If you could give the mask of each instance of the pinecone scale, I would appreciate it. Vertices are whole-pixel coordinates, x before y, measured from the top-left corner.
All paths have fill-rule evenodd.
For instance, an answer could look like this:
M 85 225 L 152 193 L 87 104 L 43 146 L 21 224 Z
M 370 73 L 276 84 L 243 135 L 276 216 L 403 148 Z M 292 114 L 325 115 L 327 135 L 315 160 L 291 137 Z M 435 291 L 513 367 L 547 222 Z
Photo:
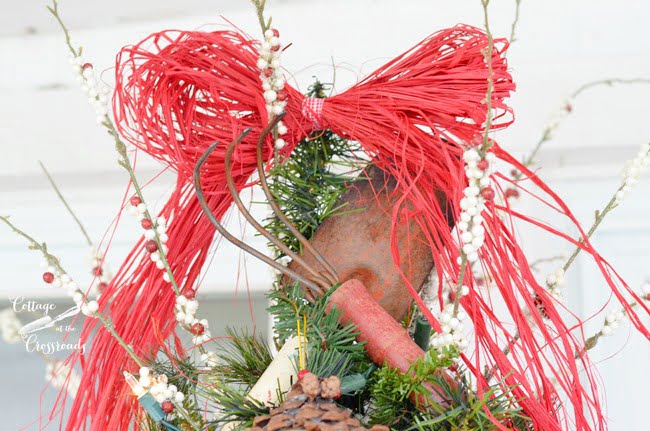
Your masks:
M 334 376 L 324 379 L 320 379 L 312 373 L 308 373 L 303 376 L 301 381 L 297 382 L 287 394 L 284 402 L 278 407 L 271 410 L 269 414 L 256 417 L 253 422 L 253 426 L 249 431 L 272 431 L 293 430 L 316 431 L 360 431 L 370 429 L 363 426 L 357 419 L 353 418 L 350 410 L 341 408 L 333 401 L 341 396 L 340 380 Z M 388 427 L 381 425 L 373 425 L 370 431 L 389 431 Z

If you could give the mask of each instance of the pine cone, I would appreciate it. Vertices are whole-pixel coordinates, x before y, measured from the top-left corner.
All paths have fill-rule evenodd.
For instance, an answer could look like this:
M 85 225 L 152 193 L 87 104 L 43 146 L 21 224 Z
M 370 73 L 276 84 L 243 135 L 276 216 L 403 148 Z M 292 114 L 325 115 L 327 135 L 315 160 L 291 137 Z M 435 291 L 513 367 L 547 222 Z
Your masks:
M 351 417 L 351 411 L 347 409 L 341 409 L 332 400 L 337 398 L 341 395 L 340 380 L 334 376 L 324 379 L 320 379 L 312 373 L 308 373 L 303 376 L 301 381 L 296 383 L 286 397 L 285 402 L 275 409 L 271 410 L 269 415 L 264 415 L 256 417 L 253 422 L 253 427 L 248 431 L 270 431 L 293 430 L 318 431 L 355 431 L 368 430 L 368 428 L 363 427 L 357 419 Z M 374 425 L 370 430 L 375 431 L 389 431 L 388 427 L 381 425 Z

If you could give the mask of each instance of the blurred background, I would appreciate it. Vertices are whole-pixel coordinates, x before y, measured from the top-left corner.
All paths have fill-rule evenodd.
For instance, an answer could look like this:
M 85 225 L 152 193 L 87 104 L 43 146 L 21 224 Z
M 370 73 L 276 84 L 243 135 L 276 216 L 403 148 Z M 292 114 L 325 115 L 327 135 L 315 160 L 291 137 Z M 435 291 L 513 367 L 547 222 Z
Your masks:
M 111 244 L 107 259 L 115 271 L 139 234 L 137 223 L 129 216 L 114 224 L 127 186 L 127 175 L 117 164 L 112 141 L 95 122 L 95 115 L 74 78 L 61 32 L 45 8 L 47 1 L 0 1 L 0 213 L 47 244 L 79 282 L 90 281 L 90 252 L 75 224 L 50 187 L 38 164 L 40 159 L 47 167 L 96 243 Z M 509 129 L 496 135 L 498 142 L 517 155 L 528 154 L 564 107 L 569 96 L 586 83 L 609 78 L 650 78 L 650 44 L 646 31 L 650 10 L 647 2 L 631 0 L 522 1 L 515 38 L 507 57 L 518 88 L 511 101 L 517 120 Z M 317 78 L 340 91 L 438 29 L 462 23 L 483 27 L 481 1 L 381 0 L 268 0 L 267 11 L 288 47 L 282 59 L 293 84 L 303 91 Z M 538 154 L 536 166 L 543 178 L 554 186 L 586 226 L 592 223 L 594 211 L 604 206 L 619 185 L 623 166 L 650 137 L 650 84 L 596 85 L 571 102 L 572 110 Z M 119 49 L 161 29 L 210 29 L 226 25 L 225 18 L 257 38 L 260 33 L 253 8 L 247 0 L 164 0 L 114 1 L 61 0 L 60 12 L 71 31 L 73 40 L 84 47 L 84 55 L 112 86 L 114 57 Z M 270 287 L 270 274 L 265 267 L 227 246 L 219 248 L 206 272 L 200 292 L 201 311 L 211 322 L 217 335 L 226 324 L 244 325 L 267 334 L 264 292 Z M 641 336 L 625 327 L 599 345 L 592 353 L 602 378 L 611 430 L 642 431 L 650 394 L 650 347 Z M 646 174 L 625 201 L 605 221 L 594 238 L 597 246 L 633 288 L 650 278 L 650 178 Z M 3 429 L 39 429 L 39 417 L 46 418 L 56 392 L 45 388 L 44 361 L 20 344 L 0 344 L 0 410 L 4 412 Z M 41 282 L 40 256 L 27 250 L 24 241 L 3 226 L 0 230 L 0 309 L 11 306 L 10 298 L 21 297 L 42 303 L 54 303 L 57 314 L 70 307 L 64 291 L 55 290 Z M 567 276 L 566 303 L 582 317 L 615 308 L 594 268 L 580 258 Z M 489 23 L 496 37 L 509 37 L 516 14 L 515 0 L 492 0 Z M 534 259 L 571 253 L 569 246 L 547 241 L 537 232 L 522 228 L 523 242 Z M 161 206 L 173 183 L 173 175 L 167 172 L 144 190 L 149 204 Z M 137 165 L 138 176 L 144 184 L 161 170 L 156 163 L 140 155 Z M 229 227 L 262 250 L 266 246 L 233 214 Z M 602 315 L 587 323 L 588 334 L 602 325 Z M 18 317 L 26 323 L 36 317 L 23 311 Z M 261 205 L 252 211 L 262 217 L 266 210 Z M 529 205 L 525 198 L 515 204 L 525 210 Z

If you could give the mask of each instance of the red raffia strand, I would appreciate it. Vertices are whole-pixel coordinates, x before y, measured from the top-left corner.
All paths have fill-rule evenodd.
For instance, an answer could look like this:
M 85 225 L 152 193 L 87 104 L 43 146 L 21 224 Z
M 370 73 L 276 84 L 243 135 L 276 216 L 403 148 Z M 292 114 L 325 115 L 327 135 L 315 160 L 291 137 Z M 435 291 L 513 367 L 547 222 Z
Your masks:
M 268 119 L 259 76 L 257 42 L 235 31 L 199 32 L 167 31 L 154 34 L 137 44 L 123 49 L 117 57 L 114 117 L 122 137 L 178 172 L 177 187 L 160 214 L 168 219 L 168 260 L 182 293 L 193 292 L 216 231 L 201 211 L 192 188 L 192 170 L 197 160 L 215 140 L 221 143 L 203 166 L 202 183 L 209 206 L 220 220 L 233 202 L 227 190 L 224 171 L 225 146 L 248 126 L 253 130 L 235 151 L 232 169 L 237 190 L 244 189 L 255 169 L 256 140 Z M 320 123 L 342 137 L 360 142 L 368 153 L 376 158 L 378 165 L 396 178 L 400 199 L 392 211 L 394 229 L 411 216 L 426 232 L 442 289 L 442 280 L 459 280 L 457 233 L 448 232 L 447 217 L 438 205 L 435 190 L 443 190 L 449 198 L 449 209 L 456 218 L 466 181 L 462 159 L 465 144 L 482 133 L 487 114 L 485 100 L 489 73 L 482 51 L 488 48 L 488 37 L 478 28 L 461 25 L 433 34 L 345 92 L 325 100 Z M 474 323 L 474 354 L 462 357 L 474 377 L 479 397 L 496 381 L 512 395 L 538 431 L 606 429 L 595 377 L 586 356 L 576 362 L 573 355 L 584 346 L 584 336 L 574 337 L 543 287 L 537 283 L 511 226 L 514 217 L 530 222 L 553 234 L 564 235 L 535 220 L 490 203 L 483 213 L 487 239 L 480 251 L 480 269 L 493 283 L 510 316 L 505 320 L 494 315 L 490 291 L 479 289 L 470 270 L 464 280 L 472 291 L 459 302 Z M 118 332 L 140 357 L 154 357 L 163 339 L 174 332 L 174 292 L 144 250 L 141 238 L 101 297 L 99 310 L 112 318 Z M 66 430 L 127 430 L 136 408 L 133 397 L 127 397 L 122 371 L 136 366 L 109 333 L 88 319 L 82 332 L 82 343 L 96 330 L 95 339 L 81 363 L 83 370 L 81 386 L 70 413 Z M 508 126 L 512 120 L 504 99 L 515 89 L 503 55 L 508 42 L 497 39 L 492 57 L 494 130 Z M 312 122 L 302 115 L 303 95 L 287 85 L 288 102 L 284 121 L 289 130 L 282 156 L 290 156 L 292 149 L 312 131 Z M 579 246 L 593 257 L 610 288 L 626 310 L 634 326 L 649 339 L 650 334 L 622 295 L 626 291 L 639 300 L 586 240 Z M 532 172 L 495 144 L 491 152 L 524 174 L 539 190 L 540 195 L 584 233 L 563 201 Z M 434 327 L 441 327 L 407 280 L 412 295 Z M 541 297 L 549 320 L 536 313 L 535 297 Z M 271 161 L 273 142 L 268 138 L 264 158 Z M 494 380 L 487 382 L 482 372 L 494 369 Z M 396 262 L 401 261 L 395 239 L 392 248 Z M 511 344 L 509 355 L 501 350 Z M 513 340 L 516 328 L 520 340 Z

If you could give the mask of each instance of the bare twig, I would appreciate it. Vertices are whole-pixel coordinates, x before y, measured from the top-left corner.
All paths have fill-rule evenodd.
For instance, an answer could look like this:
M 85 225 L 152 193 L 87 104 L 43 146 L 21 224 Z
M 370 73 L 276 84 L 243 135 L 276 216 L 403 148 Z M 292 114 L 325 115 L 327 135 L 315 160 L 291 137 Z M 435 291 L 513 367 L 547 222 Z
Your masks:
M 59 198 L 78 226 L 86 240 L 89 246 L 93 246 L 92 240 L 86 230 L 81 221 L 77 216 L 63 196 L 60 190 L 50 174 L 47 170 L 43 163 L 39 161 L 39 163 L 44 173 L 48 179 L 55 192 Z
M 82 48 L 75 49 L 72 44 L 71 39 L 68 28 L 66 26 L 63 22 L 59 14 L 58 5 L 57 0 L 52 0 L 52 6 L 45 6 L 48 10 L 54 17 L 57 21 L 64 34 L 67 46 L 73 56 L 76 57 L 80 56 L 82 53 Z
M 511 30 L 509 40 L 510 44 L 512 44 L 517 40 L 515 36 L 516 36 L 516 29 L 519 21 L 520 15 L 520 10 L 521 0 L 515 0 L 515 16 L 513 21 L 511 25 Z
M 483 157 L 486 151 L 490 148 L 491 142 L 489 138 L 489 134 L 493 119 L 492 104 L 492 100 L 491 100 L 494 87 L 492 59 L 494 44 L 493 36 L 490 30 L 488 14 L 488 7 L 490 0 L 481 0 L 484 14 L 484 23 L 486 34 L 488 38 L 488 45 L 487 49 L 483 54 L 488 67 L 488 85 L 486 97 L 486 106 L 487 114 L 483 139 L 483 142 L 479 152 Z
M 264 17 L 264 12 L 266 0 L 251 0 L 256 10 L 257 17 L 261 28 L 262 32 L 263 33 L 270 28 L 271 20 L 266 21 Z
M 606 79 L 598 80 L 586 83 L 581 86 L 571 95 L 571 99 L 575 99 L 577 97 L 585 91 L 590 89 L 594 87 L 603 86 L 625 85 L 634 84 L 650 84 L 650 78 L 608 78 Z
M 601 211 L 596 211 L 596 216 L 594 222 L 590 228 L 587 233 L 587 238 L 590 238 L 597 229 L 608 213 L 618 206 L 616 202 L 616 196 L 615 194 Z M 579 245 L 565 263 L 562 269 L 565 273 L 575 260 L 578 255 L 582 249 Z M 580 238 L 578 242 L 582 243 L 584 242 L 584 238 Z
M 40 252 L 49 264 L 53 266 L 63 274 L 67 273 L 61 265 L 59 260 L 48 251 L 46 243 L 40 243 L 31 236 L 25 232 L 13 225 L 6 216 L 0 216 L 0 220 L 10 227 L 13 231 L 24 238 L 30 243 L 29 248 Z M 106 329 L 125 350 L 129 356 L 140 366 L 145 365 L 135 353 L 130 345 L 128 345 L 125 341 L 116 331 L 114 326 L 110 320 L 106 318 L 98 311 L 93 314 L 93 317 L 97 317 L 98 319 Z

